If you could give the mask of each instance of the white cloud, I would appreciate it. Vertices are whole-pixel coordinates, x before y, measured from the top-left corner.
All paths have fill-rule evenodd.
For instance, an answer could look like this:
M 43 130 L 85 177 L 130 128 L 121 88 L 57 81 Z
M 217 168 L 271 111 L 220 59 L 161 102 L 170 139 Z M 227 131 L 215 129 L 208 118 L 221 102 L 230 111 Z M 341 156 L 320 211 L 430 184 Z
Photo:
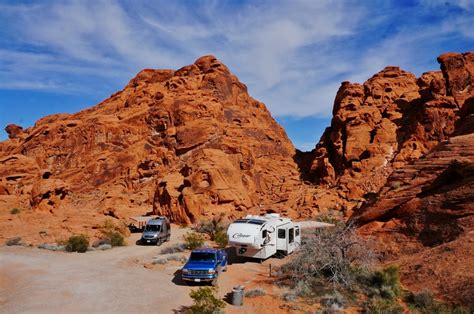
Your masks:
M 104 87 L 117 89 L 143 67 L 177 68 L 190 63 L 203 54 L 214 54 L 230 67 L 248 87 L 251 95 L 266 103 L 275 116 L 289 115 L 298 117 L 312 115 L 329 116 L 337 89 L 343 80 L 362 82 L 387 65 L 409 65 L 408 70 L 420 71 L 436 57 L 438 47 L 446 45 L 448 36 L 454 33 L 473 38 L 471 13 L 448 16 L 421 29 L 412 29 L 411 25 L 396 27 L 383 36 L 376 31 L 393 22 L 393 9 L 355 1 L 281 1 L 240 3 L 236 2 L 120 2 L 112 1 L 97 1 L 45 2 L 31 6 L 22 5 L 0 6 L 0 17 L 8 21 L 8 32 L 15 33 L 15 46 L 0 46 L 0 88 L 40 89 L 109 95 L 113 90 L 99 90 Z M 449 1 L 463 10 L 472 10 L 471 0 Z M 435 10 L 432 1 L 420 1 L 421 8 Z

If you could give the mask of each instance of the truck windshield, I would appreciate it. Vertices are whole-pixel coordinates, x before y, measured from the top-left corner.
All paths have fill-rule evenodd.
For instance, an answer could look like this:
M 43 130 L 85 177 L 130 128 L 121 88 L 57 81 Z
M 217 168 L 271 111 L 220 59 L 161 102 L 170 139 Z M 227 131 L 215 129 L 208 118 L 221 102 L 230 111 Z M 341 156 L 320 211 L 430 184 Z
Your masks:
M 159 225 L 146 225 L 145 227 L 145 231 L 160 231 L 161 226 Z
M 201 261 L 214 262 L 215 260 L 215 255 L 214 253 L 196 252 L 192 252 L 190 257 L 190 261 Z

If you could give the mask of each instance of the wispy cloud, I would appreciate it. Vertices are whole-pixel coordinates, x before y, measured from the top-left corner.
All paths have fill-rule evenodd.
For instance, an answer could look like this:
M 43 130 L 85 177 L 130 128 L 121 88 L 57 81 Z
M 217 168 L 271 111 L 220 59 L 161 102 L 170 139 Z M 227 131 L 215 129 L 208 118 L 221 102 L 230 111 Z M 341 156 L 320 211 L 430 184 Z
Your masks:
M 177 2 L 94 1 L 41 2 L 31 5 L 13 3 L 0 5 L 0 89 L 46 90 L 56 92 L 96 94 L 100 98 L 119 88 L 143 67 L 176 68 L 192 62 L 201 55 L 210 53 L 214 54 L 229 66 L 249 88 L 252 95 L 266 103 L 274 115 L 301 117 L 311 115 L 327 117 L 331 113 L 333 99 L 341 81 L 349 80 L 362 82 L 388 64 L 400 65 L 418 73 L 436 67 L 435 58 L 442 51 L 464 49 L 474 44 L 473 17 L 474 3 L 468 0 L 448 1 L 435 1 L 421 0 L 407 6 L 393 2 L 343 0 L 339 1 L 276 1 L 242 2 L 233 1 Z

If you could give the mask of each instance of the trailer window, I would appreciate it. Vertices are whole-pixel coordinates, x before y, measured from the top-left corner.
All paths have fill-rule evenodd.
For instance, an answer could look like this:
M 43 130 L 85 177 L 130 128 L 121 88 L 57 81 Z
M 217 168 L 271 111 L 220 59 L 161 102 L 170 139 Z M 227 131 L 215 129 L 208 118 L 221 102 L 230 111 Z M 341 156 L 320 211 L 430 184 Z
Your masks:
M 286 237 L 286 230 L 284 229 L 278 229 L 278 238 L 281 239 L 285 239 Z
M 297 228 L 295 228 L 295 237 L 298 237 L 300 234 L 300 230 L 297 226 Z
M 267 230 L 263 230 L 262 233 L 262 237 L 264 240 L 267 236 Z
M 289 239 L 288 243 L 293 243 L 294 241 L 294 228 L 290 228 L 289 231 Z

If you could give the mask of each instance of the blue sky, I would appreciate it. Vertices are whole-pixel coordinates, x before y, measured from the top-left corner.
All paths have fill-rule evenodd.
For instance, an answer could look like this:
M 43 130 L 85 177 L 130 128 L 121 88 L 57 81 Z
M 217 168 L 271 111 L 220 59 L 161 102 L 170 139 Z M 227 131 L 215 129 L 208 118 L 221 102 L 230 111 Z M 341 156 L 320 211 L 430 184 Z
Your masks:
M 0 1 L 0 128 L 14 122 L 28 128 L 44 115 L 61 112 L 75 112 L 95 104 L 121 89 L 142 68 L 167 68 L 176 69 L 191 63 L 201 55 L 213 54 L 223 62 L 248 86 L 251 96 L 264 102 L 278 121 L 283 125 L 297 148 L 304 150 L 312 149 L 330 120 L 334 98 L 341 81 L 363 82 L 387 65 L 397 65 L 418 75 L 426 71 L 440 69 L 435 57 L 446 51 L 474 51 L 474 0 L 431 0 L 408 1 L 395 0 L 245 1 L 85 1 Z M 0 140 L 6 139 L 6 132 L 0 132 Z

